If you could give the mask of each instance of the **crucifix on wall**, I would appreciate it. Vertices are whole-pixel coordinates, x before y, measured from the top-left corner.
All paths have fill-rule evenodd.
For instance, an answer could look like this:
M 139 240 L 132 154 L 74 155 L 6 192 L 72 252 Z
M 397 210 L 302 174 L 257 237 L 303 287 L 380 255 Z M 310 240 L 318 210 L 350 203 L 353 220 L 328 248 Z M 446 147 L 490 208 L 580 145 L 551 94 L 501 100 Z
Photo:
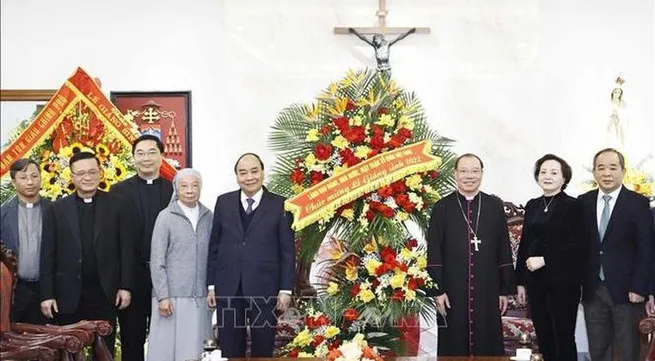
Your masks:
M 386 0 L 378 0 L 378 10 L 376 14 L 378 18 L 378 23 L 377 27 L 362 27 L 358 28 L 348 27 L 334 27 L 334 34 L 343 35 L 353 34 L 374 48 L 378 71 L 386 71 L 390 70 L 389 55 L 389 50 L 391 46 L 413 33 L 422 34 L 430 34 L 430 28 L 424 27 L 386 27 L 386 17 L 388 13 L 386 6 Z M 385 37 L 388 35 L 399 35 L 390 41 Z M 371 40 L 365 35 L 373 35 Z

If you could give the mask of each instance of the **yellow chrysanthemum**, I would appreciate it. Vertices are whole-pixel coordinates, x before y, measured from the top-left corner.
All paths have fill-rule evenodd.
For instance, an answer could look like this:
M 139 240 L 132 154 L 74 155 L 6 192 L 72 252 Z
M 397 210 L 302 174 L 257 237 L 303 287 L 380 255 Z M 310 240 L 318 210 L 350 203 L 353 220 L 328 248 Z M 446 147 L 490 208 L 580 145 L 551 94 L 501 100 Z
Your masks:
M 317 163 L 317 159 L 314 154 L 313 152 L 307 155 L 305 159 L 305 164 L 308 168 L 316 164 Z
M 313 340 L 313 338 L 310 332 L 306 327 L 304 330 L 297 334 L 292 343 L 297 346 L 308 346 Z
M 73 150 L 72 146 L 68 146 L 60 148 L 59 154 L 64 157 L 66 158 L 70 158 L 73 154 Z M 80 149 L 82 148 L 77 148 Z
M 320 133 L 318 129 L 310 129 L 307 133 L 307 135 L 305 141 L 308 142 L 315 142 L 319 140 L 320 138 Z
M 354 154 L 359 158 L 362 159 L 366 159 L 371 151 L 371 148 L 370 148 L 366 146 L 358 146 Z
M 340 174 L 347 170 L 348 167 L 345 165 L 338 165 L 333 168 L 333 171 L 332 176 L 335 176 Z
M 341 150 L 342 150 L 348 147 L 349 143 L 347 139 L 340 135 L 339 134 L 331 143 L 332 145 Z
M 404 260 L 409 260 L 412 258 L 412 254 L 410 250 L 404 247 L 403 248 L 399 253 L 399 257 Z
M 363 249 L 367 254 L 372 254 L 370 253 L 376 252 L 377 248 L 374 243 L 370 242 L 368 243 L 367 243 Z
M 416 293 L 414 290 L 408 289 L 404 289 L 405 297 L 406 300 L 408 301 L 412 301 L 416 299 Z
M 425 269 L 427 266 L 427 261 L 426 257 L 420 256 L 422 257 L 417 257 L 416 264 L 416 266 L 420 268 L 421 269 Z
M 406 179 L 405 184 L 406 182 L 407 187 L 413 190 L 418 190 L 421 188 L 422 178 L 419 174 L 414 174 Z
M 346 209 L 341 212 L 341 216 L 349 221 L 353 221 L 354 220 L 354 216 L 355 214 L 353 209 Z
M 409 218 L 409 214 L 403 211 L 399 211 L 396 215 L 396 218 L 400 221 L 407 221 Z
M 345 266 L 345 271 L 346 279 L 349 281 L 353 281 L 357 279 L 357 266 L 349 263 L 348 262 Z
M 414 120 L 406 115 L 402 115 L 398 121 L 398 128 L 405 128 L 409 130 L 413 130 L 415 126 Z
M 340 333 L 340 329 L 338 327 L 334 326 L 328 326 L 325 331 L 324 334 L 325 338 L 329 339 L 334 337 Z
M 304 191 L 304 187 L 300 185 L 294 183 L 291 187 L 291 191 L 292 190 L 294 194 L 298 194 Z
M 330 295 L 334 295 L 339 292 L 339 287 L 337 283 L 333 282 L 329 282 L 329 284 L 326 290 L 326 292 Z
M 54 196 L 58 196 L 62 191 L 62 189 L 60 185 L 56 183 L 54 184 L 53 184 L 49 187 L 48 192 L 49 193 Z
M 382 126 L 393 127 L 395 123 L 391 115 L 387 114 L 382 114 L 379 119 L 376 123 L 377 124 Z
M 369 289 L 363 289 L 358 293 L 358 297 L 362 302 L 367 303 L 374 299 L 375 298 L 375 294 Z
M 396 274 L 390 278 L 389 283 L 393 288 L 402 288 L 405 283 L 406 274 L 404 273 L 398 273 Z
M 64 168 L 60 175 L 61 178 L 66 181 L 70 181 L 72 176 L 71 172 L 70 167 L 65 167 L 67 168 Z
M 355 117 L 350 118 L 349 124 L 352 126 L 361 126 L 363 123 L 362 117 L 358 115 L 354 116 Z
M 376 275 L 376 272 L 375 272 L 378 267 L 382 265 L 382 262 L 379 261 L 375 259 L 372 258 L 366 261 L 365 267 L 370 275 L 372 276 Z

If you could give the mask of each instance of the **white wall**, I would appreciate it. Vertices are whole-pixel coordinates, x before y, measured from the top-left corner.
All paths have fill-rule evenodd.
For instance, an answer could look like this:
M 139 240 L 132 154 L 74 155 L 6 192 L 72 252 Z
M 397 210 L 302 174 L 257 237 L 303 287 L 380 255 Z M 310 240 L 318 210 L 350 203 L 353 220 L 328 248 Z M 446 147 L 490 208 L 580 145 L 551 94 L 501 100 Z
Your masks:
M 348 68 L 375 66 L 371 48 L 354 37 L 333 35 L 333 26 L 374 25 L 376 0 L 227 0 L 163 1 L 3 0 L 1 4 L 1 88 L 57 88 L 79 64 L 93 75 L 101 78 L 104 90 L 192 90 L 194 165 L 206 177 L 202 200 L 211 206 L 216 195 L 236 187 L 231 170 L 235 158 L 244 151 L 260 152 L 270 169 L 275 159 L 265 143 L 278 111 L 293 102 L 307 102 L 330 82 L 342 76 Z M 391 60 L 397 83 L 420 95 L 433 128 L 457 141 L 456 152 L 476 151 L 485 161 L 485 190 L 521 204 L 538 192 L 530 176 L 533 161 L 548 151 L 566 157 L 574 167 L 574 183 L 589 175 L 582 168 L 603 142 L 603 129 L 609 115 L 609 94 L 619 73 L 626 77 L 625 94 L 631 117 L 629 156 L 635 160 L 655 151 L 655 127 L 653 105 L 654 17 L 653 0 L 546 0 L 389 0 L 389 25 L 431 26 L 431 35 L 413 35 L 392 47 Z

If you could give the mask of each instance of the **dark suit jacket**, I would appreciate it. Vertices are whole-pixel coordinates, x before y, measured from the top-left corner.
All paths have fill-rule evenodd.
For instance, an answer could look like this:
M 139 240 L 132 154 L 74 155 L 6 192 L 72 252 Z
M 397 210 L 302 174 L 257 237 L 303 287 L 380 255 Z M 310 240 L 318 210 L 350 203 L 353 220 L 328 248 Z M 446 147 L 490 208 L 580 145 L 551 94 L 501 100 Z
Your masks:
M 20 259 L 20 255 L 18 254 L 19 246 L 18 212 L 18 198 L 14 197 L 0 208 L 0 239 L 2 239 L 5 245 L 15 253 Z M 42 215 L 45 211 L 45 209 L 52 203 L 46 199 L 41 199 L 40 204 Z
M 140 250 L 141 243 L 144 236 L 144 216 L 140 202 L 140 198 L 138 192 L 138 176 L 136 175 L 114 185 L 111 189 L 110 194 L 119 205 L 121 212 L 118 219 L 114 220 L 116 227 L 120 228 L 119 237 L 122 241 L 131 245 L 135 260 L 135 266 L 139 269 L 149 270 L 149 266 L 147 263 L 150 258 L 150 250 Z M 162 179 L 162 184 L 160 196 L 161 204 L 165 205 L 162 209 L 168 205 L 173 193 L 172 183 L 168 180 Z M 149 279 L 149 273 L 146 272 L 147 276 Z
M 598 278 L 600 267 L 602 262 L 606 285 L 614 303 L 621 304 L 629 302 L 628 293 L 632 292 L 644 296 L 648 295 L 650 278 L 652 273 L 652 220 L 649 210 L 648 200 L 637 193 L 622 187 L 612 212 L 602 244 L 598 232 L 597 207 L 598 190 L 588 192 L 578 197 L 583 203 L 585 222 L 588 228 L 590 250 L 586 277 L 583 286 L 583 300 L 591 300 L 598 283 Z
M 41 252 L 41 275 L 40 280 L 41 300 L 56 298 L 60 313 L 68 314 L 72 313 L 77 309 L 82 289 L 82 248 L 76 197 L 71 195 L 52 203 L 44 213 Z M 102 289 L 111 305 L 115 302 L 116 293 L 119 288 L 128 290 L 132 288 L 132 278 L 133 258 L 130 254 L 130 250 L 123 244 L 118 242 L 115 229 L 108 220 L 113 219 L 113 214 L 116 210 L 116 205 L 105 192 L 98 191 L 95 208 L 94 243 L 97 260 L 98 274 Z
M 544 205 L 542 197 L 532 199 L 525 205 L 525 216 L 516 265 L 516 278 L 518 286 L 533 282 L 542 282 L 550 286 L 567 285 L 581 285 L 586 271 L 589 238 L 586 233 L 581 202 L 563 192 L 555 196 L 555 202 L 549 213 L 543 214 Z M 526 260 L 532 256 L 543 256 L 546 263 L 545 267 L 535 272 L 528 271 L 525 264 Z M 537 217 L 547 217 L 546 220 Z
M 293 290 L 295 270 L 295 251 L 294 236 L 290 226 L 292 217 L 284 211 L 284 198 L 264 189 L 262 198 L 247 229 L 243 229 L 239 207 L 242 207 L 240 200 L 240 191 L 235 191 L 219 196 L 216 201 L 212 231 L 209 248 L 207 283 L 215 286 L 216 297 L 235 296 L 240 282 L 243 296 L 260 296 L 269 297 L 276 296 L 280 290 Z

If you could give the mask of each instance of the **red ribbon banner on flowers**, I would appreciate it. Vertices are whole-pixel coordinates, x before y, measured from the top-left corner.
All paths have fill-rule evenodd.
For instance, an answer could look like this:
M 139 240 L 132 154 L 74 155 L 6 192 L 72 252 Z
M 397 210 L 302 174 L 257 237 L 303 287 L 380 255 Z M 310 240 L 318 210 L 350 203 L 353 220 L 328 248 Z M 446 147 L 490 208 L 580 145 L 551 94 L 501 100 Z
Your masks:
M 75 72 L 55 94 L 38 114 L 30 125 L 22 132 L 20 136 L 1 153 L 0 170 L 0 178 L 5 176 L 8 172 L 11 164 L 18 159 L 28 156 L 34 147 L 39 146 L 61 122 L 68 110 L 78 102 L 84 102 L 95 114 L 126 146 L 130 147 L 132 142 L 139 136 L 138 132 L 127 122 L 119 111 L 102 92 L 98 85 L 82 68 L 78 68 Z M 171 179 L 177 171 L 168 162 L 162 162 L 161 174 L 164 178 Z
M 424 140 L 410 145 L 377 155 L 313 186 L 285 202 L 285 209 L 292 212 L 294 216 L 293 228 L 297 231 L 327 216 L 343 205 L 353 201 L 367 193 L 414 173 L 435 169 L 439 167 L 441 160 L 431 154 L 431 140 Z

